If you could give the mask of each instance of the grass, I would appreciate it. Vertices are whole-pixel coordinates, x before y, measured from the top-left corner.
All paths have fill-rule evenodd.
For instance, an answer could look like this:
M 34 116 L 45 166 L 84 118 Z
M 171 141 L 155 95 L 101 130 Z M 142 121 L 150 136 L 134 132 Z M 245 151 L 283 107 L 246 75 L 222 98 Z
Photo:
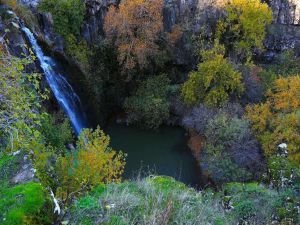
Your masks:
M 173 178 L 157 176 L 159 177 L 150 177 L 145 179 L 117 184 L 111 184 L 97 188 L 90 194 L 77 201 L 73 209 L 73 213 L 71 216 L 71 224 L 105 224 L 109 225 L 142 224 L 199 224 L 198 221 L 207 221 L 207 223 L 215 224 L 219 220 L 224 222 L 224 224 L 231 224 L 231 221 L 226 218 L 222 209 L 218 203 L 219 199 L 211 192 L 204 194 L 187 187 L 183 184 L 174 180 Z
M 219 192 L 214 192 L 208 189 L 200 192 L 188 187 L 172 178 L 163 176 L 153 176 L 144 179 L 124 182 L 125 183 L 103 185 L 94 189 L 92 192 L 78 200 L 71 209 L 70 224 L 83 225 L 105 224 L 108 225 L 126 225 L 137 224 L 141 225 L 156 224 L 162 224 L 175 225 L 179 224 L 196 225 L 207 225 L 258 224 L 279 224 L 286 221 L 294 221 L 288 224 L 298 224 L 299 220 L 299 214 L 294 210 L 299 202 L 299 193 L 291 190 L 282 191 L 278 192 L 257 183 L 250 183 L 246 184 L 238 183 L 231 183 L 227 185 Z M 229 210 L 223 205 L 228 201 L 233 208 Z M 277 217 L 277 222 L 273 219 Z
M 33 216 L 34 218 L 42 209 L 46 202 L 45 194 L 41 184 L 37 183 L 29 182 L 31 183 L 22 184 L 12 187 L 10 187 L 5 185 L 1 187 L 0 192 L 0 218 L 1 224 L 6 225 L 15 225 L 26 224 L 26 221 L 31 221 Z
M 32 182 L 12 186 L 9 184 L 9 180 L 18 169 L 21 160 L 23 156 L 22 154 L 15 156 L 11 156 L 0 152 L 0 210 L 0 225 L 17 225 L 28 224 L 32 225 L 39 224 L 48 224 L 49 222 L 48 215 L 45 209 L 46 204 L 48 204 L 48 199 L 44 190 L 44 189 L 40 183 Z

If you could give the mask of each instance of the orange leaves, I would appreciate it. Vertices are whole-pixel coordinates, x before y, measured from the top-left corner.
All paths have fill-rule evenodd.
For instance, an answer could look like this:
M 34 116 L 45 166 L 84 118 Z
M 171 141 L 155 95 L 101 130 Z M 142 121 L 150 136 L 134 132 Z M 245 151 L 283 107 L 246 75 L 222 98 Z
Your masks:
M 162 16 L 163 2 L 162 0 L 126 0 L 120 4 L 118 10 L 115 6 L 110 7 L 105 19 L 104 28 L 107 38 L 115 43 L 119 53 L 118 60 L 124 71 L 134 69 L 136 66 L 142 69 L 147 66 L 149 58 L 155 56 L 158 52 L 158 47 L 155 41 L 157 40 L 160 33 L 163 29 L 163 20 Z

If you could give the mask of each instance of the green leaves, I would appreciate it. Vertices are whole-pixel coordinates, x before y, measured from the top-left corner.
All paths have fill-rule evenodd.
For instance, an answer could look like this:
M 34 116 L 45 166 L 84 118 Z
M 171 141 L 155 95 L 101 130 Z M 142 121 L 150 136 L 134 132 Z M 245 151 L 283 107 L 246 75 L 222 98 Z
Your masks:
M 80 28 L 83 22 L 84 17 L 85 13 L 85 6 L 82 2 L 81 0 L 44 0 L 40 3 L 39 8 L 40 10 L 48 12 L 51 12 L 52 15 L 54 20 L 54 27 L 56 32 L 64 36 L 64 37 L 70 34 L 79 35 L 80 33 Z
M 129 121 L 136 124 L 141 125 L 147 128 L 154 129 L 158 128 L 169 116 L 169 104 L 167 100 L 167 91 L 169 80 L 165 74 L 161 75 L 150 78 L 143 82 L 141 84 L 134 95 L 126 99 L 124 106 L 127 113 L 128 113 Z

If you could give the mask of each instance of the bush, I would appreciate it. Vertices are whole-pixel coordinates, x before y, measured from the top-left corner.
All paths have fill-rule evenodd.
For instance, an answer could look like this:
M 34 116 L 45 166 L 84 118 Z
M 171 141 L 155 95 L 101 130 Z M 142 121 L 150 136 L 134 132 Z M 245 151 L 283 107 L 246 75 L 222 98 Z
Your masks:
M 72 141 L 72 129 L 68 120 L 64 119 L 63 119 L 62 123 L 61 121 L 57 121 L 57 118 L 62 117 L 64 116 L 62 115 L 55 115 L 53 116 L 48 114 L 44 114 L 42 120 L 42 122 L 41 131 L 47 145 L 49 145 L 58 150 L 56 151 L 62 153 L 64 152 L 66 148 L 66 144 L 71 143 Z
M 273 214 L 275 210 L 275 201 L 278 196 L 275 191 L 269 190 L 263 186 L 256 183 L 243 184 L 239 183 L 229 183 L 224 188 L 224 192 L 228 199 L 230 199 L 230 204 L 233 208 L 230 213 L 239 220 L 240 224 L 244 224 L 247 222 L 250 224 L 267 224 L 271 223 Z
M 5 4 L 12 8 L 12 9 L 16 9 L 18 2 L 17 4 L 17 0 L 1 0 L 0 2 L 1 4 Z
M 81 0 L 42 0 L 39 4 L 39 10 L 45 12 L 49 12 L 52 14 L 54 22 L 54 31 L 63 36 L 65 41 L 65 49 L 67 54 L 73 57 L 73 58 L 79 65 L 84 72 L 87 72 L 89 68 L 89 60 L 90 50 L 85 40 L 82 40 L 79 36 L 81 27 L 83 23 L 85 14 L 85 3 Z
M 240 105 L 236 103 L 228 103 L 219 108 L 210 107 L 203 104 L 198 105 L 200 106 L 193 107 L 190 113 L 186 114 L 184 117 L 182 122 L 185 128 L 189 129 L 193 128 L 192 129 L 196 130 L 199 134 L 204 135 L 208 122 L 213 119 L 218 115 L 222 113 L 227 115 L 230 117 L 235 117 L 239 118 L 243 115 L 244 111 L 241 105 Z
M 242 102 L 243 104 L 256 103 L 260 102 L 263 98 L 264 92 L 264 83 L 261 78 L 260 75 L 261 74 L 263 69 L 259 67 L 254 65 L 249 65 L 251 66 L 244 66 L 242 67 L 243 81 L 245 89 L 245 91 L 242 97 Z
M 209 121 L 205 129 L 204 137 L 206 138 L 206 142 L 203 148 L 200 158 L 200 165 L 205 174 L 209 175 L 217 184 L 220 184 L 231 181 L 247 181 L 257 177 L 263 171 L 263 162 L 259 152 L 259 146 L 253 137 L 247 121 L 233 117 L 232 119 L 224 114 L 220 114 Z
M 124 107 L 128 114 L 128 118 L 131 123 L 137 124 L 143 127 L 148 128 L 155 129 L 159 127 L 164 121 L 168 119 L 169 115 L 169 104 L 167 100 L 167 89 L 169 84 L 169 80 L 165 74 L 149 78 L 141 83 L 136 92 L 133 96 L 129 97 L 125 100 Z
M 58 187 L 56 193 L 58 197 L 65 203 L 68 203 L 73 197 L 85 192 L 97 185 L 110 182 L 116 182 L 120 181 L 122 173 L 123 173 L 125 164 L 125 155 L 121 152 L 118 153 L 109 146 L 110 142 L 109 137 L 105 135 L 103 131 L 98 128 L 92 133 L 92 130 L 86 129 L 82 131 L 77 142 L 76 151 L 59 157 L 56 164 L 56 168 L 58 179 Z
M 274 61 L 271 65 L 267 66 L 264 70 L 259 73 L 258 75 L 262 82 L 265 92 L 273 86 L 275 80 L 281 77 L 285 77 L 292 76 L 296 74 L 300 74 L 300 58 L 295 56 L 294 52 L 290 50 L 285 50 L 287 51 L 282 52 Z
M 274 156 L 269 158 L 268 163 L 268 169 L 269 167 L 268 174 L 268 181 L 272 186 L 283 189 L 283 188 L 290 187 L 294 187 L 300 184 L 300 171 L 298 167 L 297 169 L 297 166 L 291 164 L 287 158 L 279 156 Z

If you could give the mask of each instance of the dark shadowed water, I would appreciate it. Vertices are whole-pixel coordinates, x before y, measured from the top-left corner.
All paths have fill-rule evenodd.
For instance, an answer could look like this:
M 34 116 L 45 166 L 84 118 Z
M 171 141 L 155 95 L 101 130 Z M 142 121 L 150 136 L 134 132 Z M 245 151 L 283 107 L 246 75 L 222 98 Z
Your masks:
M 191 186 L 198 186 L 200 178 L 199 169 L 196 162 L 187 146 L 187 140 L 184 130 L 178 127 L 161 127 L 158 131 L 144 130 L 134 127 L 130 127 L 122 125 L 118 125 L 114 124 L 109 126 L 105 132 L 111 136 L 111 145 L 114 149 L 123 151 L 128 154 L 124 177 L 125 179 L 134 178 L 141 172 L 142 176 L 150 174 L 166 175 L 171 176 Z

